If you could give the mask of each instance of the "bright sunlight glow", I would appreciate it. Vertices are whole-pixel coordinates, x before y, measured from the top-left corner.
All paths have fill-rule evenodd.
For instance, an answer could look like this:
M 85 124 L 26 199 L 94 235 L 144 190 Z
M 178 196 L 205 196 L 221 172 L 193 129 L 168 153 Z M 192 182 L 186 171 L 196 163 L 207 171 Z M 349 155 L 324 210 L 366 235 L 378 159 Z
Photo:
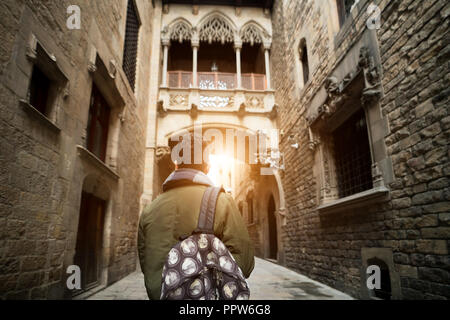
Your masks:
M 222 154 L 209 154 L 209 169 L 208 176 L 213 182 L 217 187 L 222 185 L 225 189 L 229 189 L 232 187 L 231 182 L 231 171 L 233 170 L 233 166 L 235 159 L 226 155 Z

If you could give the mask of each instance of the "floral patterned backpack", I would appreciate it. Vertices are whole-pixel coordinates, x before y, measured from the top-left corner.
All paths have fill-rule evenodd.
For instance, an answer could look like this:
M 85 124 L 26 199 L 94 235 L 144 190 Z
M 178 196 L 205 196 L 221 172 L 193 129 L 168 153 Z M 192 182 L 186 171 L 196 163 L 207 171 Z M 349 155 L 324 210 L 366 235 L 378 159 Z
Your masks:
M 215 236 L 213 231 L 215 210 L 218 195 L 224 189 L 216 187 L 208 187 L 203 196 L 199 215 L 198 226 L 190 236 L 174 245 L 168 254 L 163 270 L 162 277 L 161 300 L 245 300 L 249 299 L 250 293 L 247 281 L 232 255 L 220 239 Z

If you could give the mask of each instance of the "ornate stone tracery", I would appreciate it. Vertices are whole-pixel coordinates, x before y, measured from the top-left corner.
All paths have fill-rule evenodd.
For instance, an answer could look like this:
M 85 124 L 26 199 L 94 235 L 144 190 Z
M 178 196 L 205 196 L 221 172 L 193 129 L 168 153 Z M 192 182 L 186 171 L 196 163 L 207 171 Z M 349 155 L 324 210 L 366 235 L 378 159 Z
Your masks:
M 247 42 L 248 44 L 249 42 L 252 47 L 255 43 L 259 44 L 263 42 L 263 39 L 260 33 L 260 31 L 255 25 L 251 24 L 245 27 L 244 27 L 241 33 L 241 38 L 242 42 Z
M 222 17 L 218 16 L 212 16 L 200 27 L 199 34 L 199 39 L 202 41 L 206 41 L 211 44 L 213 41 L 220 42 L 223 44 L 227 42 L 234 42 L 234 33 L 231 27 Z
M 364 76 L 365 86 L 362 95 L 362 104 L 368 104 L 377 99 L 381 96 L 381 84 L 380 73 L 375 63 L 372 55 L 370 55 L 368 48 L 362 47 L 360 51 L 358 66 L 363 72 Z
M 372 55 L 367 47 L 362 47 L 360 50 L 359 59 L 357 67 L 355 71 L 348 73 L 340 82 L 336 77 L 331 76 L 326 79 L 324 83 L 324 87 L 327 93 L 327 98 L 323 105 L 319 107 L 316 115 L 309 118 L 308 121 L 310 125 L 317 120 L 328 117 L 334 114 L 337 110 L 349 97 L 347 87 L 361 71 L 364 79 L 364 86 L 361 100 L 363 105 L 369 104 L 380 97 L 382 92 L 381 91 L 380 74 L 379 69 L 375 63 Z
M 234 96 L 216 95 L 201 95 L 200 98 L 200 106 L 203 108 L 213 107 L 214 108 L 219 108 L 232 107 L 234 104 Z
M 319 200 L 322 205 L 325 205 L 339 199 L 338 181 L 336 164 L 334 140 L 330 130 L 330 125 L 333 120 L 342 119 L 344 114 L 352 111 L 346 111 L 346 107 L 351 103 L 357 103 L 357 99 L 361 99 L 361 106 L 366 109 L 371 107 L 382 95 L 382 91 L 380 79 L 380 68 L 375 61 L 375 57 L 368 48 L 363 46 L 359 52 L 359 59 L 356 68 L 347 73 L 339 81 L 337 77 L 331 75 L 325 80 L 323 86 L 326 92 L 326 99 L 318 108 L 316 113 L 307 117 L 309 140 L 308 146 L 318 160 L 318 164 L 316 176 L 319 183 Z M 374 188 L 380 188 L 384 186 L 384 178 L 379 163 L 372 159 L 372 180 Z
M 155 151 L 156 159 L 159 163 L 164 158 L 167 156 L 170 156 L 171 152 L 170 147 L 166 146 L 158 146 Z
M 169 103 L 171 107 L 187 107 L 188 105 L 189 96 L 186 94 L 171 94 L 170 96 Z
M 171 40 L 179 41 L 180 43 L 184 41 L 185 40 L 190 40 L 192 37 L 192 28 L 184 22 L 180 21 L 173 26 L 171 27 L 169 36 Z
M 244 42 L 252 44 L 263 44 L 270 49 L 271 39 L 270 34 L 263 28 L 256 23 L 251 21 L 244 25 L 239 32 L 228 22 L 226 18 L 216 14 L 213 14 L 204 22 L 197 26 L 191 26 L 190 23 L 182 18 L 178 18 L 173 22 L 163 27 L 161 33 L 161 38 L 168 41 L 172 40 L 181 42 L 187 40 L 198 42 L 199 41 L 207 41 L 208 43 L 217 42 L 225 43 L 230 42 L 240 43 Z

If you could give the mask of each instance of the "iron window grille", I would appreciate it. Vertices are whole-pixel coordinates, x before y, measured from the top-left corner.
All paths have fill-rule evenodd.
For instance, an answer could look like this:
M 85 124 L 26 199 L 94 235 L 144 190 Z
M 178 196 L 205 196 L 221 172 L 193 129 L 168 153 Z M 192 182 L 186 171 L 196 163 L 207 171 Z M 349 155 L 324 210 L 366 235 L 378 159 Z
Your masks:
M 346 121 L 337 129 L 333 132 L 334 144 L 339 197 L 345 197 L 373 188 L 371 169 L 371 156 L 368 133 L 364 110 L 360 109 Z
M 125 37 L 123 63 L 122 67 L 131 87 L 134 92 L 135 86 L 137 58 L 138 43 L 140 23 L 135 5 L 133 0 L 129 0 L 128 2 Z

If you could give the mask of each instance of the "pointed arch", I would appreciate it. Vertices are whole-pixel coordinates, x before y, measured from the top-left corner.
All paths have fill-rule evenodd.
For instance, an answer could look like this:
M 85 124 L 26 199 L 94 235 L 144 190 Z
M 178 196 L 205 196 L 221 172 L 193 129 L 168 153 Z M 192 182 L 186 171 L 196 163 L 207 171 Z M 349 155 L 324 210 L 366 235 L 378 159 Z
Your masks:
M 260 25 L 256 22 L 252 20 L 252 21 L 247 22 L 240 30 L 239 34 L 242 41 L 242 42 L 246 43 L 250 43 L 252 45 L 256 43 L 259 44 L 264 42 L 264 40 L 270 40 L 270 36 L 268 32 Z
M 247 43 L 251 43 L 249 44 L 253 46 L 255 43 L 259 44 L 263 42 L 263 39 L 258 29 L 258 28 L 254 26 L 256 25 L 250 24 L 241 32 L 241 38 L 242 42 Z
M 199 41 L 206 41 L 209 43 L 216 42 L 220 42 L 223 44 L 227 42 L 234 42 L 236 32 L 236 28 L 233 22 L 226 16 L 219 12 L 212 12 L 206 16 L 198 23 Z
M 170 23 L 168 29 L 168 36 L 170 40 L 179 41 L 180 43 L 184 41 L 185 40 L 191 40 L 193 35 L 193 30 L 192 26 L 186 19 L 182 18 L 178 18 Z

